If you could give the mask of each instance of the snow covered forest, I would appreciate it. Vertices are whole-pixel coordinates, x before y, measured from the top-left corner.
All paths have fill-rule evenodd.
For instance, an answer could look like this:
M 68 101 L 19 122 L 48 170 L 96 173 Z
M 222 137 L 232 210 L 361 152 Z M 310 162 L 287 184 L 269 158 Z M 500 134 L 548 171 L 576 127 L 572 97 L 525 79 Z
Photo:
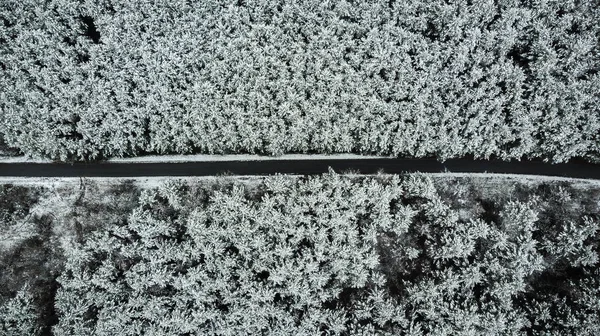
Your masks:
M 600 244 L 600 186 L 578 189 L 567 183 L 512 183 L 501 179 L 499 188 L 488 183 L 444 178 L 435 181 L 423 175 L 351 177 L 331 172 L 318 177 L 268 177 L 251 184 L 219 177 L 214 182 L 190 183 L 174 180 L 155 188 L 140 189 L 129 182 L 103 189 L 93 182 L 83 180 L 79 187 L 35 188 L 0 186 L 2 245 L 0 269 L 0 335 L 258 335 L 598 335 L 600 331 L 600 274 L 598 255 Z
M 355 153 L 413 157 L 432 156 L 444 158 L 472 155 L 478 158 L 540 158 L 558 162 L 574 157 L 600 160 L 600 6 L 597 1 L 567 0 L 395 0 L 339 1 L 319 0 L 285 1 L 276 0 L 200 1 L 169 0 L 149 1 L 2 0 L 0 6 L 0 142 L 31 156 L 65 160 L 88 160 L 153 153 L 256 153 L 274 155 L 285 153 Z

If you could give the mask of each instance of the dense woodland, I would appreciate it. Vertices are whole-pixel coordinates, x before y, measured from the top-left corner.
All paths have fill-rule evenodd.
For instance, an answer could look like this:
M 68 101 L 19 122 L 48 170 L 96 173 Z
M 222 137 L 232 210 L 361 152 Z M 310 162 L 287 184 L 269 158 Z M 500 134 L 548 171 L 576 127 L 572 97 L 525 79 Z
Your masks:
M 578 189 L 566 183 L 517 184 L 496 195 L 468 181 L 434 180 L 423 175 L 351 177 L 331 172 L 320 176 L 294 178 L 282 176 L 266 177 L 253 184 L 218 177 L 214 182 L 188 183 L 174 180 L 155 188 L 138 189 L 131 182 L 102 189 L 88 180 L 78 187 L 51 190 L 8 186 L 0 188 L 3 209 L 20 209 L 2 214 L 2 237 L 30 223 L 29 233 L 2 251 L 0 278 L 7 285 L 0 295 L 0 334 L 13 335 L 252 335 L 260 334 L 321 335 L 596 335 L 600 334 L 600 277 L 599 260 L 600 188 Z M 44 260 L 38 261 L 41 249 L 51 246 Z
M 415 157 L 432 156 L 443 158 L 470 155 L 480 158 L 540 158 L 561 162 L 575 156 L 597 161 L 600 157 L 600 6 L 597 1 L 563 0 L 409 0 L 331 1 L 327 0 L 149 1 L 3 0 L 0 4 L 0 136 L 7 145 L 29 155 L 64 160 L 88 160 L 153 153 L 253 153 L 276 155 L 284 153 L 357 153 Z

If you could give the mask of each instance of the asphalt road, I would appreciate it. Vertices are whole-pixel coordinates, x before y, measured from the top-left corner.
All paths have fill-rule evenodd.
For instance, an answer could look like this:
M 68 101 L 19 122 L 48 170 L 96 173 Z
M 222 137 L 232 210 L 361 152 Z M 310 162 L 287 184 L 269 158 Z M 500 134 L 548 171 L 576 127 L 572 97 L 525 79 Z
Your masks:
M 277 173 L 307 175 L 327 172 L 329 167 L 339 173 L 350 169 L 365 174 L 372 174 L 381 171 L 387 173 L 418 172 L 477 172 L 523 174 L 580 178 L 593 179 L 600 179 L 600 165 L 578 162 L 554 164 L 532 161 L 509 162 L 462 159 L 449 160 L 442 163 L 434 159 L 329 159 L 327 160 L 285 160 L 251 161 L 190 162 L 182 163 L 77 163 L 73 164 L 19 163 L 0 163 L 0 176 L 29 177 L 130 177 L 153 176 L 208 176 L 226 173 L 237 175 L 268 175 Z

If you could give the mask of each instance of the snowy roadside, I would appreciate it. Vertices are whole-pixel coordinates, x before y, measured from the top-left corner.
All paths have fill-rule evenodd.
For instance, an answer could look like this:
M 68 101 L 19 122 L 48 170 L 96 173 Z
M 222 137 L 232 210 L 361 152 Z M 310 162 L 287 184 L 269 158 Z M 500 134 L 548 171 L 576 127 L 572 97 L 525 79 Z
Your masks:
M 99 185 L 112 185 L 128 181 L 133 181 L 135 185 L 144 188 L 153 188 L 168 180 L 182 180 L 189 183 L 209 181 L 219 179 L 235 180 L 244 183 L 254 183 L 270 176 L 240 175 L 220 175 L 218 176 L 167 176 L 145 177 L 86 177 L 85 180 L 93 181 Z M 581 187 L 591 186 L 600 187 L 600 180 L 584 179 L 546 176 L 532 175 L 508 174 L 476 173 L 421 173 L 435 179 L 448 178 L 467 178 L 491 180 L 510 181 L 528 184 L 536 184 L 544 182 L 566 182 Z M 0 177 L 0 184 L 9 184 L 27 186 L 55 187 L 63 185 L 77 185 L 81 182 L 81 178 L 77 177 Z M 345 174 L 337 172 L 345 176 L 354 177 L 377 176 L 389 176 L 394 174 Z M 291 174 L 281 174 L 287 177 L 294 178 L 300 177 L 303 175 Z
M 329 155 L 321 154 L 289 154 L 278 156 L 255 155 L 247 154 L 215 155 L 199 154 L 193 155 L 160 155 L 144 156 L 125 158 L 112 158 L 104 161 L 108 163 L 166 163 L 189 162 L 205 162 L 228 161 L 261 161 L 284 160 L 328 160 L 337 159 L 341 160 L 348 159 L 380 159 L 393 158 L 386 156 L 371 156 L 352 154 L 333 154 Z M 0 163 L 52 163 L 52 161 L 47 159 L 34 159 L 23 156 L 15 157 L 0 157 Z
M 86 180 L 91 181 L 100 186 L 108 186 L 118 184 L 127 181 L 132 181 L 137 186 L 144 188 L 151 188 L 156 187 L 169 180 L 182 180 L 188 183 L 212 181 L 219 179 L 227 179 L 251 183 L 260 180 L 268 176 L 258 176 L 250 175 L 248 176 L 241 175 L 237 176 L 195 176 L 191 177 L 179 176 L 163 176 L 141 177 L 87 177 L 83 178 L 75 177 L 0 177 L 0 185 L 8 184 L 24 186 L 30 186 L 51 188 L 59 186 L 68 186 L 79 185 L 82 180 Z M 300 177 L 300 175 L 284 175 L 287 177 Z
M 144 156 L 128 158 L 116 158 L 110 159 L 106 162 L 123 163 L 144 163 L 159 162 L 163 163 L 180 162 L 199 162 L 222 161 L 261 161 L 284 160 L 326 160 L 337 159 L 341 160 L 346 159 L 380 159 L 391 158 L 384 156 L 368 156 L 353 154 L 333 154 L 329 155 L 297 154 L 289 154 L 278 156 L 247 155 L 243 154 L 221 155 L 214 155 L 198 154 L 196 155 L 173 155 L 151 156 Z
M 447 173 L 425 173 L 423 174 L 437 178 L 455 178 L 453 177 L 463 178 L 498 179 L 509 180 L 519 180 L 519 182 L 533 182 L 537 183 L 546 182 L 568 182 L 572 184 L 590 184 L 600 186 L 600 180 L 590 179 L 575 178 L 552 176 L 519 174 L 497 173 L 453 173 L 449 172 Z
M 0 156 L 0 163 L 52 163 L 52 161 L 47 159 L 36 159 L 28 158 L 24 156 L 8 156 L 4 157 Z

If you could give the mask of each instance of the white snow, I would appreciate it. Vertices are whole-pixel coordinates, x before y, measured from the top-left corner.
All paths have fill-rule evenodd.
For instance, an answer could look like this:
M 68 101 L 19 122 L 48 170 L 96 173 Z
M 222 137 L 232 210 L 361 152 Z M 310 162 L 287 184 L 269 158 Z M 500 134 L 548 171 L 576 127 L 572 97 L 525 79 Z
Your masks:
M 128 163 L 171 162 L 198 162 L 221 161 L 257 161 L 280 160 L 317 160 L 340 159 L 380 159 L 391 158 L 384 156 L 369 156 L 353 154 L 338 154 L 324 155 L 302 154 L 289 154 L 278 156 L 247 155 L 243 154 L 237 155 L 212 155 L 198 154 L 196 155 L 170 155 L 148 156 L 143 156 L 128 158 L 113 158 L 108 160 L 108 162 L 123 163 Z
M 159 186 L 160 184 L 169 180 L 183 180 L 192 183 L 195 181 L 206 181 L 215 180 L 220 178 L 237 180 L 241 182 L 248 181 L 253 181 L 262 179 L 268 176 L 238 175 L 240 176 L 193 176 L 189 177 L 171 176 L 134 177 L 86 177 L 82 179 L 93 181 L 100 186 L 112 185 L 131 180 L 136 185 L 143 188 L 151 188 Z M 44 177 L 0 177 L 0 185 L 5 184 L 9 184 L 25 186 L 34 186 L 39 187 L 54 188 L 58 186 L 75 185 L 79 185 L 81 181 L 80 177 L 54 177 L 50 178 Z M 298 177 L 302 175 L 285 175 L 289 177 Z
M 24 156 L 17 156 L 9 157 L 11 156 L 4 157 L 0 156 L 0 163 L 52 163 L 52 161 L 47 159 L 37 159 L 31 158 Z
M 106 160 L 106 162 L 121 163 L 150 163 L 195 162 L 226 161 L 258 161 L 281 160 L 315 160 L 346 159 L 381 159 L 392 158 L 385 156 L 369 156 L 353 154 L 339 154 L 323 155 L 319 154 L 315 155 L 311 154 L 289 154 L 278 156 L 255 155 L 245 154 L 217 155 L 198 154 L 194 155 L 162 155 L 142 156 L 126 158 L 113 158 Z M 23 156 L 18 156 L 14 157 L 0 157 L 0 163 L 52 163 L 52 160 L 44 159 L 36 159 Z
M 516 174 L 490 173 L 423 173 L 433 177 L 441 177 L 484 178 L 506 179 L 510 179 L 531 182 L 556 181 L 562 181 L 569 182 L 574 184 L 578 183 L 591 184 L 600 186 L 600 180 L 590 179 L 574 178 L 551 176 L 538 175 Z
M 187 177 L 173 176 L 139 177 L 86 177 L 85 179 L 96 182 L 100 185 L 109 185 L 122 182 L 128 180 L 132 180 L 137 185 L 144 188 L 150 188 L 158 186 L 162 183 L 169 180 L 183 180 L 188 182 L 217 180 L 221 178 L 237 180 L 241 182 L 248 182 L 260 180 L 269 176 L 239 175 L 232 175 L 230 176 L 191 176 Z M 517 180 L 524 182 L 563 181 L 581 185 L 592 185 L 600 187 L 600 180 L 570 178 L 534 175 L 504 174 L 478 173 L 422 173 L 426 175 L 439 178 L 448 177 L 500 179 Z M 29 186 L 39 186 L 51 188 L 66 184 L 77 185 L 82 181 L 79 177 L 0 177 L 0 184 L 11 184 Z M 370 176 L 377 176 L 377 174 L 342 174 L 345 176 L 353 177 Z M 288 177 L 299 177 L 303 175 L 291 174 L 283 174 Z M 379 176 L 389 176 L 393 174 L 382 174 Z

